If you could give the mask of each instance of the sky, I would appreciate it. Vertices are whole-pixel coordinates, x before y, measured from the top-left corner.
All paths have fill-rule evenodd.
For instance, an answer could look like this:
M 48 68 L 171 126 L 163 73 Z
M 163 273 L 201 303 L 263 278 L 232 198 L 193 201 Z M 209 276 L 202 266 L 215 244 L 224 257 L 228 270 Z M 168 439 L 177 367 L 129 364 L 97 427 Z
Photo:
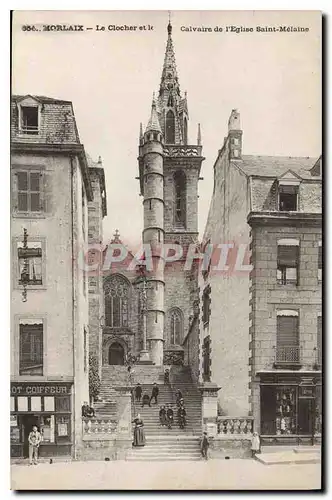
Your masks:
M 201 173 L 204 180 L 199 182 L 199 232 L 203 234 L 209 207 L 213 185 L 213 165 L 227 131 L 228 118 L 233 108 L 239 109 L 243 134 L 243 154 L 302 156 L 318 157 L 321 153 L 321 103 L 320 12 L 306 11 L 172 11 L 173 40 L 181 92 L 187 91 L 189 114 L 188 134 L 190 144 L 197 142 L 197 124 L 201 124 L 204 161 Z M 137 162 L 139 129 L 140 122 L 146 125 L 149 118 L 153 91 L 158 92 L 166 45 L 168 17 L 168 11 L 15 11 L 12 32 L 12 93 L 42 95 L 72 101 L 80 137 L 87 153 L 95 160 L 101 155 L 105 171 L 108 215 L 104 220 L 104 241 L 108 242 L 117 228 L 120 232 L 121 239 L 130 246 L 136 247 L 140 243 L 143 224 L 142 199 L 139 195 L 138 166 Z M 42 31 L 44 25 L 80 24 L 94 29 L 82 32 Z M 309 27 L 308 32 L 257 32 L 256 27 L 272 26 Z M 146 26 L 145 30 L 108 31 L 108 25 Z M 226 32 L 226 26 L 253 28 L 254 32 Z M 33 24 L 40 32 L 24 31 L 21 27 Z M 192 27 L 212 28 L 212 32 L 188 30 Z M 105 31 L 96 31 L 96 25 L 105 26 Z M 216 26 L 224 30 L 215 31 Z

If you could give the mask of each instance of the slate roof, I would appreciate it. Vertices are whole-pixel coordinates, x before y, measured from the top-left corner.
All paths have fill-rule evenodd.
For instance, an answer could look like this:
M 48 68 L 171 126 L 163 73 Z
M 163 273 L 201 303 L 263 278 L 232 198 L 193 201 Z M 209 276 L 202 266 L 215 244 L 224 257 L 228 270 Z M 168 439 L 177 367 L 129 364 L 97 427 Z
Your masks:
M 278 178 L 290 170 L 292 171 L 303 179 L 315 179 L 315 177 L 311 175 L 310 169 L 314 166 L 317 161 L 317 157 L 298 157 L 276 156 L 243 155 L 242 160 L 233 160 L 236 165 L 248 176 L 261 176 L 274 178 Z
M 72 101 L 62 100 L 50 97 L 37 95 L 28 94 L 26 95 L 12 95 L 12 100 L 17 101 L 24 99 L 28 96 L 30 96 L 35 99 L 38 100 L 43 103 L 52 104 L 50 103 L 59 104 L 72 104 Z

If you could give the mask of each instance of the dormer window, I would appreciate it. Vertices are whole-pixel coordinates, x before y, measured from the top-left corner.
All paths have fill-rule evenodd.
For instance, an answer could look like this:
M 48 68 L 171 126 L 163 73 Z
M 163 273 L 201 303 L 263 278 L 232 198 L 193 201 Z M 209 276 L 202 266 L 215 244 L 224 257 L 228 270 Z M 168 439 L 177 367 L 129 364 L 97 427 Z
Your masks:
M 19 124 L 19 133 L 26 135 L 36 135 L 39 133 L 40 125 L 40 110 L 41 106 L 39 100 L 37 100 L 31 96 L 27 96 L 18 102 Z
M 278 179 L 278 206 L 277 210 L 290 212 L 293 211 L 298 211 L 298 205 L 299 207 L 298 198 L 299 187 L 301 180 L 295 173 L 289 170 Z
M 22 120 L 21 129 L 24 134 L 38 134 L 38 107 L 22 107 Z
M 281 185 L 280 187 L 279 185 L 279 211 L 297 211 L 297 207 L 298 203 L 297 204 L 298 194 L 298 186 L 291 185 L 289 186 L 285 185 Z

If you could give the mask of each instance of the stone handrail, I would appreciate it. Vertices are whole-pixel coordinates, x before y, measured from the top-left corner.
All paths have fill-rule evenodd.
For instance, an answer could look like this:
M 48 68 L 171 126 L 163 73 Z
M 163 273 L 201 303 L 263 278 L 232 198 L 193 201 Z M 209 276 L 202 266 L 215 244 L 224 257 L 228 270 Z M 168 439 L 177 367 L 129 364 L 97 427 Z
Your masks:
M 82 422 L 83 436 L 91 435 L 89 436 L 98 435 L 109 435 L 117 433 L 117 423 L 115 420 L 98 418 L 82 418 Z
M 238 417 L 218 416 L 217 419 L 217 431 L 218 435 L 232 436 L 233 435 L 244 435 L 251 436 L 253 431 L 253 416 L 242 417 Z

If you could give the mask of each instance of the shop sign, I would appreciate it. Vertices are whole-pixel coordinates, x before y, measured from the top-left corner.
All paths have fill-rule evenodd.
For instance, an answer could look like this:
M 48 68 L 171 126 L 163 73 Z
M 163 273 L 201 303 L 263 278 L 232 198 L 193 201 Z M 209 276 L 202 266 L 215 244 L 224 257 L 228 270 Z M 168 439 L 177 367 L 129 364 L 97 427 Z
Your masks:
M 70 390 L 71 388 L 70 384 L 47 384 L 49 385 L 43 384 L 17 384 L 11 383 L 11 395 L 40 395 L 38 396 L 45 395 L 65 395 L 70 394 Z
M 300 390 L 299 397 L 306 398 L 313 398 L 314 396 L 314 387 L 311 386 L 307 387 L 300 386 L 299 388 Z

